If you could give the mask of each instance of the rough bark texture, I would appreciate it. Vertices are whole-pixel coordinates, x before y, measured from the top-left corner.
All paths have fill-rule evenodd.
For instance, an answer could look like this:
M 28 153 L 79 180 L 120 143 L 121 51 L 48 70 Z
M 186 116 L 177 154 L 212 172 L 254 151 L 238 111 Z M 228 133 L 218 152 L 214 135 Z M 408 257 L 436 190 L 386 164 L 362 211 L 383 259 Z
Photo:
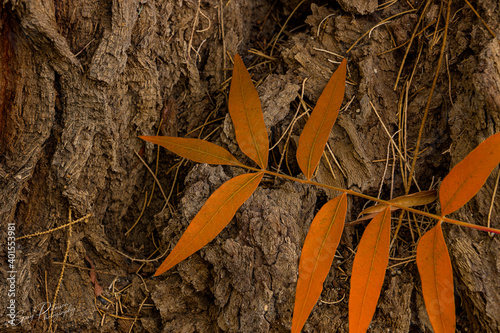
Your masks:
M 383 198 L 404 194 L 404 165 L 397 152 L 393 154 L 386 129 L 403 148 L 403 157 L 410 162 L 439 56 L 447 2 L 432 1 L 423 15 L 396 89 L 395 83 L 407 46 L 383 53 L 409 40 L 424 8 L 419 2 L 398 2 L 388 7 L 376 1 L 309 1 L 221 0 L 131 1 L 6 0 L 0 10 L 0 266 L 1 320 L 2 330 L 44 332 L 50 329 L 47 308 L 54 300 L 68 241 L 67 262 L 80 268 L 67 265 L 57 296 L 51 327 L 59 331 L 112 332 L 158 332 L 289 332 L 301 247 L 315 211 L 336 193 L 268 177 L 213 242 L 162 276 L 152 277 L 164 254 L 169 252 L 210 194 L 221 184 L 242 170 L 181 162 L 175 156 L 160 150 L 158 178 L 165 196 L 171 196 L 168 206 L 152 177 L 134 152 L 142 156 L 154 171 L 157 151 L 136 137 L 157 133 L 204 138 L 228 148 L 242 161 L 248 161 L 237 147 L 226 105 L 232 55 L 241 54 L 258 86 L 271 145 L 278 143 L 271 153 L 270 166 L 298 176 L 294 153 L 305 117 L 296 122 L 291 136 L 283 135 L 293 120 L 301 94 L 305 103 L 314 104 L 340 60 L 335 54 L 349 57 L 349 72 L 344 103 L 351 102 L 341 113 L 329 139 L 330 151 L 317 172 L 316 181 L 377 195 L 380 186 Z M 452 18 L 446 52 L 423 135 L 415 180 L 422 190 L 439 180 L 483 139 L 500 130 L 500 47 L 465 3 L 452 3 Z M 445 229 L 455 274 L 459 332 L 500 332 L 500 238 L 449 225 Z M 391 261 L 377 311 L 371 325 L 370 332 L 428 332 L 432 331 L 422 300 L 418 275 L 412 256 L 428 222 L 405 222 L 391 250 Z M 347 226 L 322 294 L 304 328 L 304 332 L 347 332 L 347 305 L 353 256 L 364 226 Z M 70 208 L 74 219 L 90 214 L 90 218 L 67 228 L 16 242 L 16 328 L 8 325 L 8 297 L 7 224 L 15 223 L 17 237 L 51 229 L 67 223 Z M 476 198 L 453 217 L 472 223 L 485 225 L 495 184 L 496 169 Z M 496 2 L 481 0 L 474 4 L 489 27 L 498 34 L 500 26 L 500 8 Z M 87 257 L 97 269 L 97 283 L 105 291 L 95 298 Z M 365 201 L 349 199 L 349 217 L 354 219 Z M 491 227 L 500 228 L 498 198 L 492 210 Z M 299 4 L 275 46 L 273 39 Z M 383 19 L 391 17 L 390 22 L 374 28 Z M 266 57 L 248 51 L 252 48 L 260 50 Z M 398 160 L 394 170 L 387 158 Z M 141 221 L 131 229 L 145 206 Z

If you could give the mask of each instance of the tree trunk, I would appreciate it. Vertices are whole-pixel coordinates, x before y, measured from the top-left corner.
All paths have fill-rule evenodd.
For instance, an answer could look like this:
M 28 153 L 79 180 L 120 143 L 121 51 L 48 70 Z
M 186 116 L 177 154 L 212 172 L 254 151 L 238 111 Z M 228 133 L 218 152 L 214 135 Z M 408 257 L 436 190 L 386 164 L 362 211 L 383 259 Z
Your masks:
M 411 161 L 442 43 L 446 5 L 437 1 L 412 12 L 407 1 L 385 7 L 375 1 L 301 1 L 229 0 L 125 1 L 9 0 L 0 8 L 0 212 L 2 248 L 2 326 L 22 331 L 45 332 L 49 330 L 99 332 L 200 332 L 290 332 L 300 251 L 314 212 L 335 193 L 279 179 L 266 179 L 217 238 L 200 251 L 158 278 L 152 275 L 211 193 L 229 178 L 242 172 L 238 168 L 202 165 L 186 162 L 137 138 L 157 134 L 197 137 L 222 145 L 243 161 L 246 157 L 238 151 L 226 105 L 232 57 L 241 53 L 257 85 L 272 146 L 271 167 L 296 175 L 300 174 L 293 156 L 304 118 L 296 122 L 291 136 L 284 135 L 299 108 L 298 95 L 313 106 L 340 58 L 334 55 L 348 56 L 349 70 L 345 102 L 351 105 L 342 111 L 329 139 L 332 154 L 321 163 L 315 180 L 375 195 L 380 192 L 384 199 L 403 194 L 408 171 L 397 152 L 389 144 L 388 131 L 400 145 L 404 160 Z M 500 130 L 500 45 L 465 4 L 453 4 L 445 56 L 425 127 L 414 180 L 423 191 L 440 179 L 486 137 Z M 445 234 L 454 265 L 458 330 L 500 332 L 499 237 L 447 225 Z M 397 241 L 393 243 L 389 268 L 370 332 L 432 332 L 424 307 L 414 257 L 418 238 L 434 221 L 404 221 Z M 304 332 L 348 332 L 347 309 L 353 255 L 365 226 L 347 226 L 322 294 L 304 328 Z M 496 170 L 475 199 L 454 217 L 475 224 L 486 224 L 496 180 Z M 500 9 L 487 1 L 477 1 L 478 12 L 493 31 L 499 30 Z M 58 230 L 15 241 L 15 261 L 7 238 L 48 231 L 83 217 L 87 218 Z M 348 217 L 355 219 L 365 202 L 350 197 Z M 390 52 L 385 52 L 409 40 L 424 10 L 416 39 L 405 56 L 407 45 Z M 491 227 L 500 228 L 498 198 L 492 209 Z M 391 17 L 390 21 L 374 29 L 382 19 Z M 9 316 L 12 299 L 16 316 Z M 405 58 L 401 78 L 397 71 Z M 157 183 L 145 165 L 156 173 Z

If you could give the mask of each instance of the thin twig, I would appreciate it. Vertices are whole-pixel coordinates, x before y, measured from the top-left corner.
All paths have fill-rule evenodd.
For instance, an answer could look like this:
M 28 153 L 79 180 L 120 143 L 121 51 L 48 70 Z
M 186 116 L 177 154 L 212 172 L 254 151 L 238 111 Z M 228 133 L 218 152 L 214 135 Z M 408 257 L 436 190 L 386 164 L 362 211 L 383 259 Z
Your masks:
M 53 300 L 51 306 L 51 308 L 49 320 L 49 332 L 52 332 L 53 319 L 54 309 L 56 304 L 57 298 L 60 288 L 64 275 L 65 269 L 65 265 L 61 266 L 61 271 L 56 289 L 54 295 Z M 64 265 L 67 261 L 68 255 L 71 242 L 72 231 L 72 227 L 70 224 L 68 228 L 67 242 L 66 249 L 64 254 L 63 263 Z M 68 219 L 70 223 L 72 222 L 71 209 L 70 207 L 69 211 L 69 215 Z
M 383 122 L 375 107 L 371 101 L 370 100 L 370 104 L 372 108 L 377 116 L 381 124 L 389 138 L 392 143 L 398 152 L 401 159 L 405 162 L 405 166 L 407 162 L 404 157 L 402 153 L 397 146 L 387 128 Z M 415 182 L 420 192 L 420 189 L 417 183 L 415 178 Z
M 419 152 L 422 137 L 425 126 L 425 124 L 429 111 L 431 102 L 436 85 L 445 51 L 447 39 L 449 22 L 451 9 L 451 4 L 452 0 L 448 0 L 447 12 L 446 17 L 444 32 L 443 40 L 435 75 L 433 81 L 430 92 L 425 109 L 420 128 L 415 149 L 409 177 L 408 180 L 407 188 L 411 187 L 412 178 L 415 170 L 415 167 Z
M 481 21 L 485 27 L 494 38 L 496 39 L 496 34 L 490 28 L 482 18 L 479 14 L 470 3 L 468 0 L 465 0 L 466 3 L 471 9 L 474 13 Z M 497 41 L 500 45 L 500 41 L 498 40 Z
M 91 214 L 89 214 L 85 216 L 76 220 L 63 225 L 46 231 L 40 232 L 35 233 L 19 237 L 17 240 L 39 236 L 46 234 L 51 233 L 58 230 L 68 227 L 72 226 L 72 225 L 80 222 L 87 219 L 93 215 Z
M 127 237 L 128 235 L 138 223 L 143 215 L 144 212 L 147 205 L 148 199 L 147 201 L 148 196 L 148 192 L 146 190 L 145 195 L 143 207 L 141 211 L 139 216 L 138 217 L 135 222 L 127 232 L 125 232 L 125 236 Z
M 167 206 L 168 202 L 167 197 L 159 181 L 156 176 L 139 154 L 134 150 L 134 152 L 139 159 L 140 159 L 143 164 L 147 169 L 153 177 L 159 188 L 165 200 L 165 204 L 162 209 L 162 210 Z
M 491 224 L 491 217 L 495 201 L 495 198 L 499 184 L 500 174 L 500 168 L 497 173 L 497 177 L 496 177 L 494 190 L 493 192 L 490 206 L 487 219 L 487 227 L 490 228 Z M 493 236 L 494 235 L 493 233 L 489 233 L 489 236 Z
M 138 317 L 143 306 L 148 297 L 145 297 L 141 303 L 135 317 L 134 316 L 134 320 L 130 326 L 128 333 L 132 332 L 133 327 L 138 318 Z
M 208 15 L 204 14 L 201 10 L 200 8 L 199 10 L 200 14 L 208 20 L 208 27 L 204 29 L 198 30 L 196 30 L 196 32 L 201 33 L 206 31 L 210 29 L 211 25 L 211 20 Z
M 321 28 L 321 26 L 323 23 L 324 22 L 330 17 L 334 15 L 336 15 L 336 13 L 333 13 L 326 16 L 326 17 L 322 19 L 318 25 L 316 36 L 317 37 L 319 37 L 320 32 Z
M 403 15 L 417 11 L 414 9 L 403 12 L 399 13 L 383 20 L 378 23 L 373 27 L 369 30 L 367 31 L 353 43 L 353 45 L 345 52 L 348 53 L 364 38 L 364 37 L 370 34 L 373 29 L 380 26 L 397 17 Z
M 409 39 L 401 44 L 392 48 L 377 54 L 377 56 L 380 56 L 384 54 L 392 52 L 406 45 L 411 41 Z M 436 23 L 436 19 L 429 24 L 420 30 L 415 36 L 416 37 L 417 37 L 422 34 L 430 27 Z
M 447 53 L 445 58 L 446 62 L 446 66 L 448 79 L 448 90 L 450 101 L 452 106 L 454 106 L 454 103 L 452 98 L 451 87 L 451 78 L 449 68 L 448 55 Z
M 427 8 L 430 4 L 431 2 L 432 1 L 428 0 L 423 10 L 415 27 L 409 42 L 409 44 L 406 50 L 399 70 L 398 73 L 395 84 L 394 89 L 396 91 L 397 87 L 401 73 L 403 69 L 405 61 L 407 57 L 413 41 L 416 35 L 418 27 L 420 26 L 421 21 L 422 21 Z
M 194 34 L 196 30 L 196 27 L 198 23 L 200 8 L 201 4 L 201 0 L 198 0 L 198 3 L 195 16 L 194 18 L 193 25 L 190 37 L 188 44 L 188 48 L 187 53 L 188 51 L 187 57 L 187 61 L 191 60 L 190 59 L 190 54 L 192 47 L 192 43 L 194 38 Z
M 224 8 L 222 0 L 220 0 L 219 5 L 219 17 L 221 34 L 222 40 L 223 52 L 223 68 L 226 68 L 226 49 L 225 38 L 224 25 L 224 21 L 223 8 Z M 226 80 L 226 71 L 223 71 L 224 81 Z M 226 5 L 226 6 L 229 5 L 230 0 Z
M 52 264 L 59 265 L 75 268 L 82 270 L 93 271 L 100 274 L 110 275 L 112 276 L 127 277 L 127 275 L 123 275 L 109 272 L 97 270 L 92 268 L 83 267 L 81 266 L 68 263 L 60 262 L 52 262 Z
M 156 258 L 154 259 L 140 259 L 134 258 L 114 248 L 111 248 L 115 251 L 128 259 L 132 261 L 142 262 L 146 263 L 151 262 L 156 262 L 163 257 L 164 257 L 169 250 L 168 247 L 166 251 Z
M 332 305 L 337 304 L 343 301 L 345 297 L 346 294 L 344 292 L 344 294 L 340 300 L 331 302 L 329 301 L 325 301 L 320 299 L 320 302 L 326 304 Z
M 284 30 L 288 22 L 296 11 L 306 0 L 302 0 L 293 10 L 288 17 L 278 33 L 272 45 L 270 53 L 270 56 L 272 56 L 276 44 L 279 39 L 280 36 Z

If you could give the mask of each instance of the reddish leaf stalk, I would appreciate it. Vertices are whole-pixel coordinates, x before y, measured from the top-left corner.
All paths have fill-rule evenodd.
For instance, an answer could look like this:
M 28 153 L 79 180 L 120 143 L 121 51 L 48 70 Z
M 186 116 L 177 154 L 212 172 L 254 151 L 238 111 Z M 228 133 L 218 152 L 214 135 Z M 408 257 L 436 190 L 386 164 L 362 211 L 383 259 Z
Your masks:
M 260 172 L 261 171 L 269 175 L 283 178 L 301 183 L 317 186 L 363 198 L 369 200 L 382 204 L 399 208 L 399 209 L 403 210 L 445 222 L 482 231 L 500 234 L 500 230 L 498 229 L 486 227 L 465 222 L 452 219 L 405 206 L 394 203 L 351 190 L 320 183 L 308 180 L 301 179 L 283 174 L 280 174 L 275 172 L 253 168 L 245 165 L 243 167 L 249 170 Z

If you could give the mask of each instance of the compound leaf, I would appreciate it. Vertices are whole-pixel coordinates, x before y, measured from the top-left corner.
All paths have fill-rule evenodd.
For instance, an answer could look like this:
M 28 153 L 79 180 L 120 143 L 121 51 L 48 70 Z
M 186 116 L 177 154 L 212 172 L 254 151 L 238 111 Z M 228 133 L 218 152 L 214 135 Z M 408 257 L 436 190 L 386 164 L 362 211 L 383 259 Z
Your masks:
M 439 189 L 439 193 L 441 208 L 441 215 L 445 216 L 455 211 L 467 203 L 481 188 L 492 171 L 500 162 L 500 132 L 489 137 L 465 157 L 462 161 L 457 164 L 443 180 Z
M 192 221 L 174 248 L 155 273 L 155 276 L 162 274 L 203 247 L 217 236 L 231 220 L 238 209 L 250 196 L 255 190 L 259 184 L 263 176 L 264 172 L 244 174 L 233 178 L 227 181 L 210 196 L 204 205 Z
M 312 177 L 319 162 L 330 133 L 336 120 L 344 97 L 346 75 L 347 63 L 345 58 L 330 79 L 318 100 L 300 136 L 296 155 L 297 161 L 301 170 L 308 180 Z
M 303 247 L 299 264 L 299 276 L 296 291 L 295 302 L 292 326 L 292 333 L 297 333 L 301 330 L 320 295 L 323 288 L 323 283 L 330 269 L 344 226 L 347 209 L 347 197 L 345 193 L 340 196 L 333 199 L 328 202 L 322 207 L 313 220 L 311 224 Z
M 241 151 L 253 160 L 263 169 L 267 168 L 269 145 L 267 131 L 264 120 L 259 97 L 248 72 L 240 56 L 235 54 L 233 73 L 229 96 L 228 105 L 229 111 L 235 130 L 236 139 Z
M 240 166 L 242 165 L 232 154 L 225 149 L 217 145 L 204 140 L 189 138 L 172 137 L 162 136 L 138 136 L 142 139 L 159 145 L 169 150 L 182 157 L 201 163 Z
M 443 235 L 440 222 L 423 236 L 418 243 L 416 259 L 418 269 L 421 280 L 423 297 L 429 318 L 435 333 L 451 333 L 455 332 L 455 308 L 454 297 L 453 276 L 452 267 L 448 251 Z
M 390 208 L 386 207 L 382 212 L 378 213 L 365 229 L 357 250 L 353 264 L 351 278 L 351 282 L 349 302 L 349 333 L 355 333 L 366 332 L 374 314 L 384 279 L 389 259 L 390 235 L 390 219 L 391 215 Z

